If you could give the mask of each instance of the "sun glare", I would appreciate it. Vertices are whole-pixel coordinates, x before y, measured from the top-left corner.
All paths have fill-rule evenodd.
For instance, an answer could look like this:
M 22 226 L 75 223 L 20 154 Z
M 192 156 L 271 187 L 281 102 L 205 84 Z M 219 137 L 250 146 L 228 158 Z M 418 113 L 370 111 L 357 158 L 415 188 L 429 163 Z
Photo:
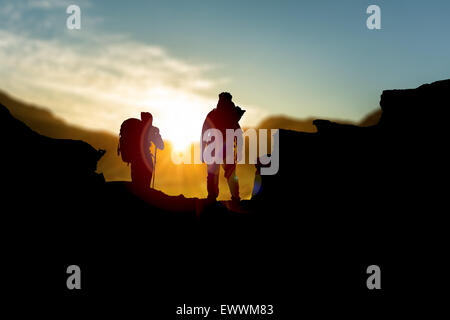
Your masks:
M 202 126 L 207 114 L 216 103 L 215 98 L 210 99 L 186 90 L 176 90 L 164 87 L 158 87 L 147 91 L 143 100 L 146 103 L 140 104 L 140 109 L 149 110 L 154 115 L 153 125 L 159 128 L 161 137 L 171 145 L 174 151 L 183 152 L 190 147 L 193 142 L 199 142 L 201 134 Z
M 199 112 L 194 112 L 192 108 L 184 110 L 179 110 L 175 113 L 170 115 L 170 119 L 161 119 L 161 127 L 156 123 L 155 125 L 159 127 L 163 139 L 169 141 L 173 147 L 174 151 L 183 152 L 191 145 L 191 143 L 199 141 L 204 118 L 206 115 Z

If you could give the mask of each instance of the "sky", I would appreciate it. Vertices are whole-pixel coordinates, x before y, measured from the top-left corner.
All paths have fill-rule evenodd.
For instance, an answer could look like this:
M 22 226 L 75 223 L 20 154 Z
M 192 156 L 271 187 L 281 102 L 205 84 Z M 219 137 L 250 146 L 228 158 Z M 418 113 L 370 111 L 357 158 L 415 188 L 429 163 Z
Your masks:
M 182 143 L 198 139 L 205 115 L 216 104 L 218 92 L 231 91 L 234 102 L 248 111 L 240 123 L 245 126 L 255 125 L 267 116 L 282 114 L 299 118 L 315 117 L 357 121 L 377 108 L 382 90 L 387 89 L 416 87 L 424 83 L 450 78 L 450 1 L 362 1 L 358 0 L 326 1 L 234 1 L 192 0 L 188 1 L 44 0 L 0 1 L 0 89 L 26 101 L 47 107 L 66 121 L 87 128 L 106 130 L 117 133 L 123 120 L 129 117 L 139 117 L 140 111 L 150 111 L 164 138 Z M 377 4 L 381 10 L 381 30 L 369 30 L 366 26 L 367 6 Z M 81 9 L 81 30 L 68 30 L 66 7 L 76 3 Z

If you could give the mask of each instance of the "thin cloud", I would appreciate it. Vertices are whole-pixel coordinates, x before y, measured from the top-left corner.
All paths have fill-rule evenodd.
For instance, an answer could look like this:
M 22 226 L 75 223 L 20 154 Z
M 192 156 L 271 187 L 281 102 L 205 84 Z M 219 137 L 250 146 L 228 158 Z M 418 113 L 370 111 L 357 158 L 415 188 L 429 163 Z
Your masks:
M 32 9 L 44 9 L 46 10 L 58 8 L 63 8 L 69 6 L 69 5 L 74 3 L 73 1 L 63 0 L 30 0 L 25 2 L 25 7 Z M 81 1 L 83 2 L 83 6 L 87 6 L 90 5 L 90 1 Z
M 58 33 L 64 27 L 63 23 L 66 16 L 66 8 L 75 2 L 68 0 L 42 0 L 0 1 L 0 29 L 4 29 L 18 33 L 22 33 L 38 35 L 40 33 Z M 87 15 L 83 17 L 83 25 L 86 27 L 92 27 L 104 20 L 100 17 L 94 17 Z M 77 0 L 76 3 L 84 10 L 92 7 L 92 2 L 88 0 Z
M 7 4 L 0 7 L 0 88 L 24 100 L 47 107 L 60 117 L 78 126 L 117 132 L 123 119 L 131 116 L 137 117 L 142 110 L 151 111 L 155 117 L 155 122 L 166 134 L 166 138 L 176 140 L 197 140 L 203 119 L 208 111 L 216 105 L 218 92 L 225 91 L 230 79 L 209 76 L 217 66 L 189 63 L 169 53 L 165 48 L 132 40 L 129 36 L 122 34 L 108 34 L 100 32 L 75 32 L 66 30 L 65 26 L 54 29 L 55 22 L 60 23 L 61 10 L 71 2 L 51 0 L 41 1 L 30 0 Z M 252 115 L 252 125 L 264 116 L 258 108 L 246 105 L 247 117 Z M 95 25 L 102 18 L 91 16 L 89 21 L 83 18 L 83 24 Z M 90 1 L 83 0 L 77 2 L 84 8 L 92 5 Z M 48 34 L 49 29 L 54 31 L 54 37 L 42 36 L 41 32 Z
M 68 45 L 57 40 L 41 40 L 13 34 L 7 31 L 0 31 L 1 87 L 24 99 L 50 107 L 56 114 L 71 122 L 81 126 L 117 132 L 121 122 L 125 117 L 138 115 L 142 109 L 149 109 L 159 116 L 160 123 L 169 126 L 172 118 L 181 116 L 194 121 L 191 129 L 197 128 L 193 136 L 197 139 L 198 129 L 205 114 L 215 104 L 218 87 L 227 79 L 214 80 L 206 75 L 212 66 L 190 64 L 172 56 L 163 48 L 115 37 L 98 39 L 83 38 Z M 193 116 L 198 115 L 199 121 Z

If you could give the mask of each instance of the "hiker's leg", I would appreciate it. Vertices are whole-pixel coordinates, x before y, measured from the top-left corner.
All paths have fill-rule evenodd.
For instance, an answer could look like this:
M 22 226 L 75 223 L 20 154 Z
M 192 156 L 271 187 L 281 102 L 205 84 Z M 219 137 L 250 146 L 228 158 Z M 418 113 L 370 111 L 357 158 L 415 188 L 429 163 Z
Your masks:
M 150 182 L 152 174 L 152 173 L 148 168 L 146 164 L 142 161 L 136 161 L 131 164 L 131 173 L 132 183 L 140 190 L 145 190 L 149 188 L 150 186 Z
M 225 173 L 226 174 L 224 174 L 228 184 L 232 198 L 233 201 L 238 201 L 240 200 L 239 191 L 239 187 L 238 178 L 236 174 L 236 164 L 224 164 L 223 166 Z
M 140 177 L 140 172 L 139 167 L 137 163 L 133 162 L 132 164 L 131 162 L 131 175 L 132 183 L 135 185 L 139 185 Z
M 215 164 L 211 164 L 207 165 L 207 184 L 208 198 L 211 199 L 215 199 L 218 197 L 219 193 L 219 173 L 220 167 L 219 165 L 214 163 Z

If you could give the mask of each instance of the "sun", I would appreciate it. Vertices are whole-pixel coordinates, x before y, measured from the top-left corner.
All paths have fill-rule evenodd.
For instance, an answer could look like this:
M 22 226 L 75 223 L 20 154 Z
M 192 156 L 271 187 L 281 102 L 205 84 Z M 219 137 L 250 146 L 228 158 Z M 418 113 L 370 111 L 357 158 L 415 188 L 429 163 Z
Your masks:
M 216 104 L 215 100 L 207 98 L 189 92 L 164 88 L 158 88 L 148 91 L 142 101 L 146 101 L 141 106 L 153 113 L 153 125 L 159 128 L 162 139 L 172 146 L 172 149 L 177 152 L 184 152 L 190 147 L 193 142 L 199 142 L 200 140 L 203 123 L 212 106 Z
M 164 121 L 164 125 L 160 128 L 160 132 L 164 140 L 166 140 L 170 142 L 174 151 L 183 152 L 190 147 L 193 142 L 197 142 L 200 138 L 204 115 L 186 111 L 180 111 L 173 114 L 168 121 Z
M 185 151 L 194 141 L 194 139 L 190 137 L 186 134 L 183 134 L 183 129 L 184 128 L 180 127 L 178 129 L 176 128 L 169 130 L 166 133 L 167 139 L 171 144 L 174 151 L 179 152 Z

